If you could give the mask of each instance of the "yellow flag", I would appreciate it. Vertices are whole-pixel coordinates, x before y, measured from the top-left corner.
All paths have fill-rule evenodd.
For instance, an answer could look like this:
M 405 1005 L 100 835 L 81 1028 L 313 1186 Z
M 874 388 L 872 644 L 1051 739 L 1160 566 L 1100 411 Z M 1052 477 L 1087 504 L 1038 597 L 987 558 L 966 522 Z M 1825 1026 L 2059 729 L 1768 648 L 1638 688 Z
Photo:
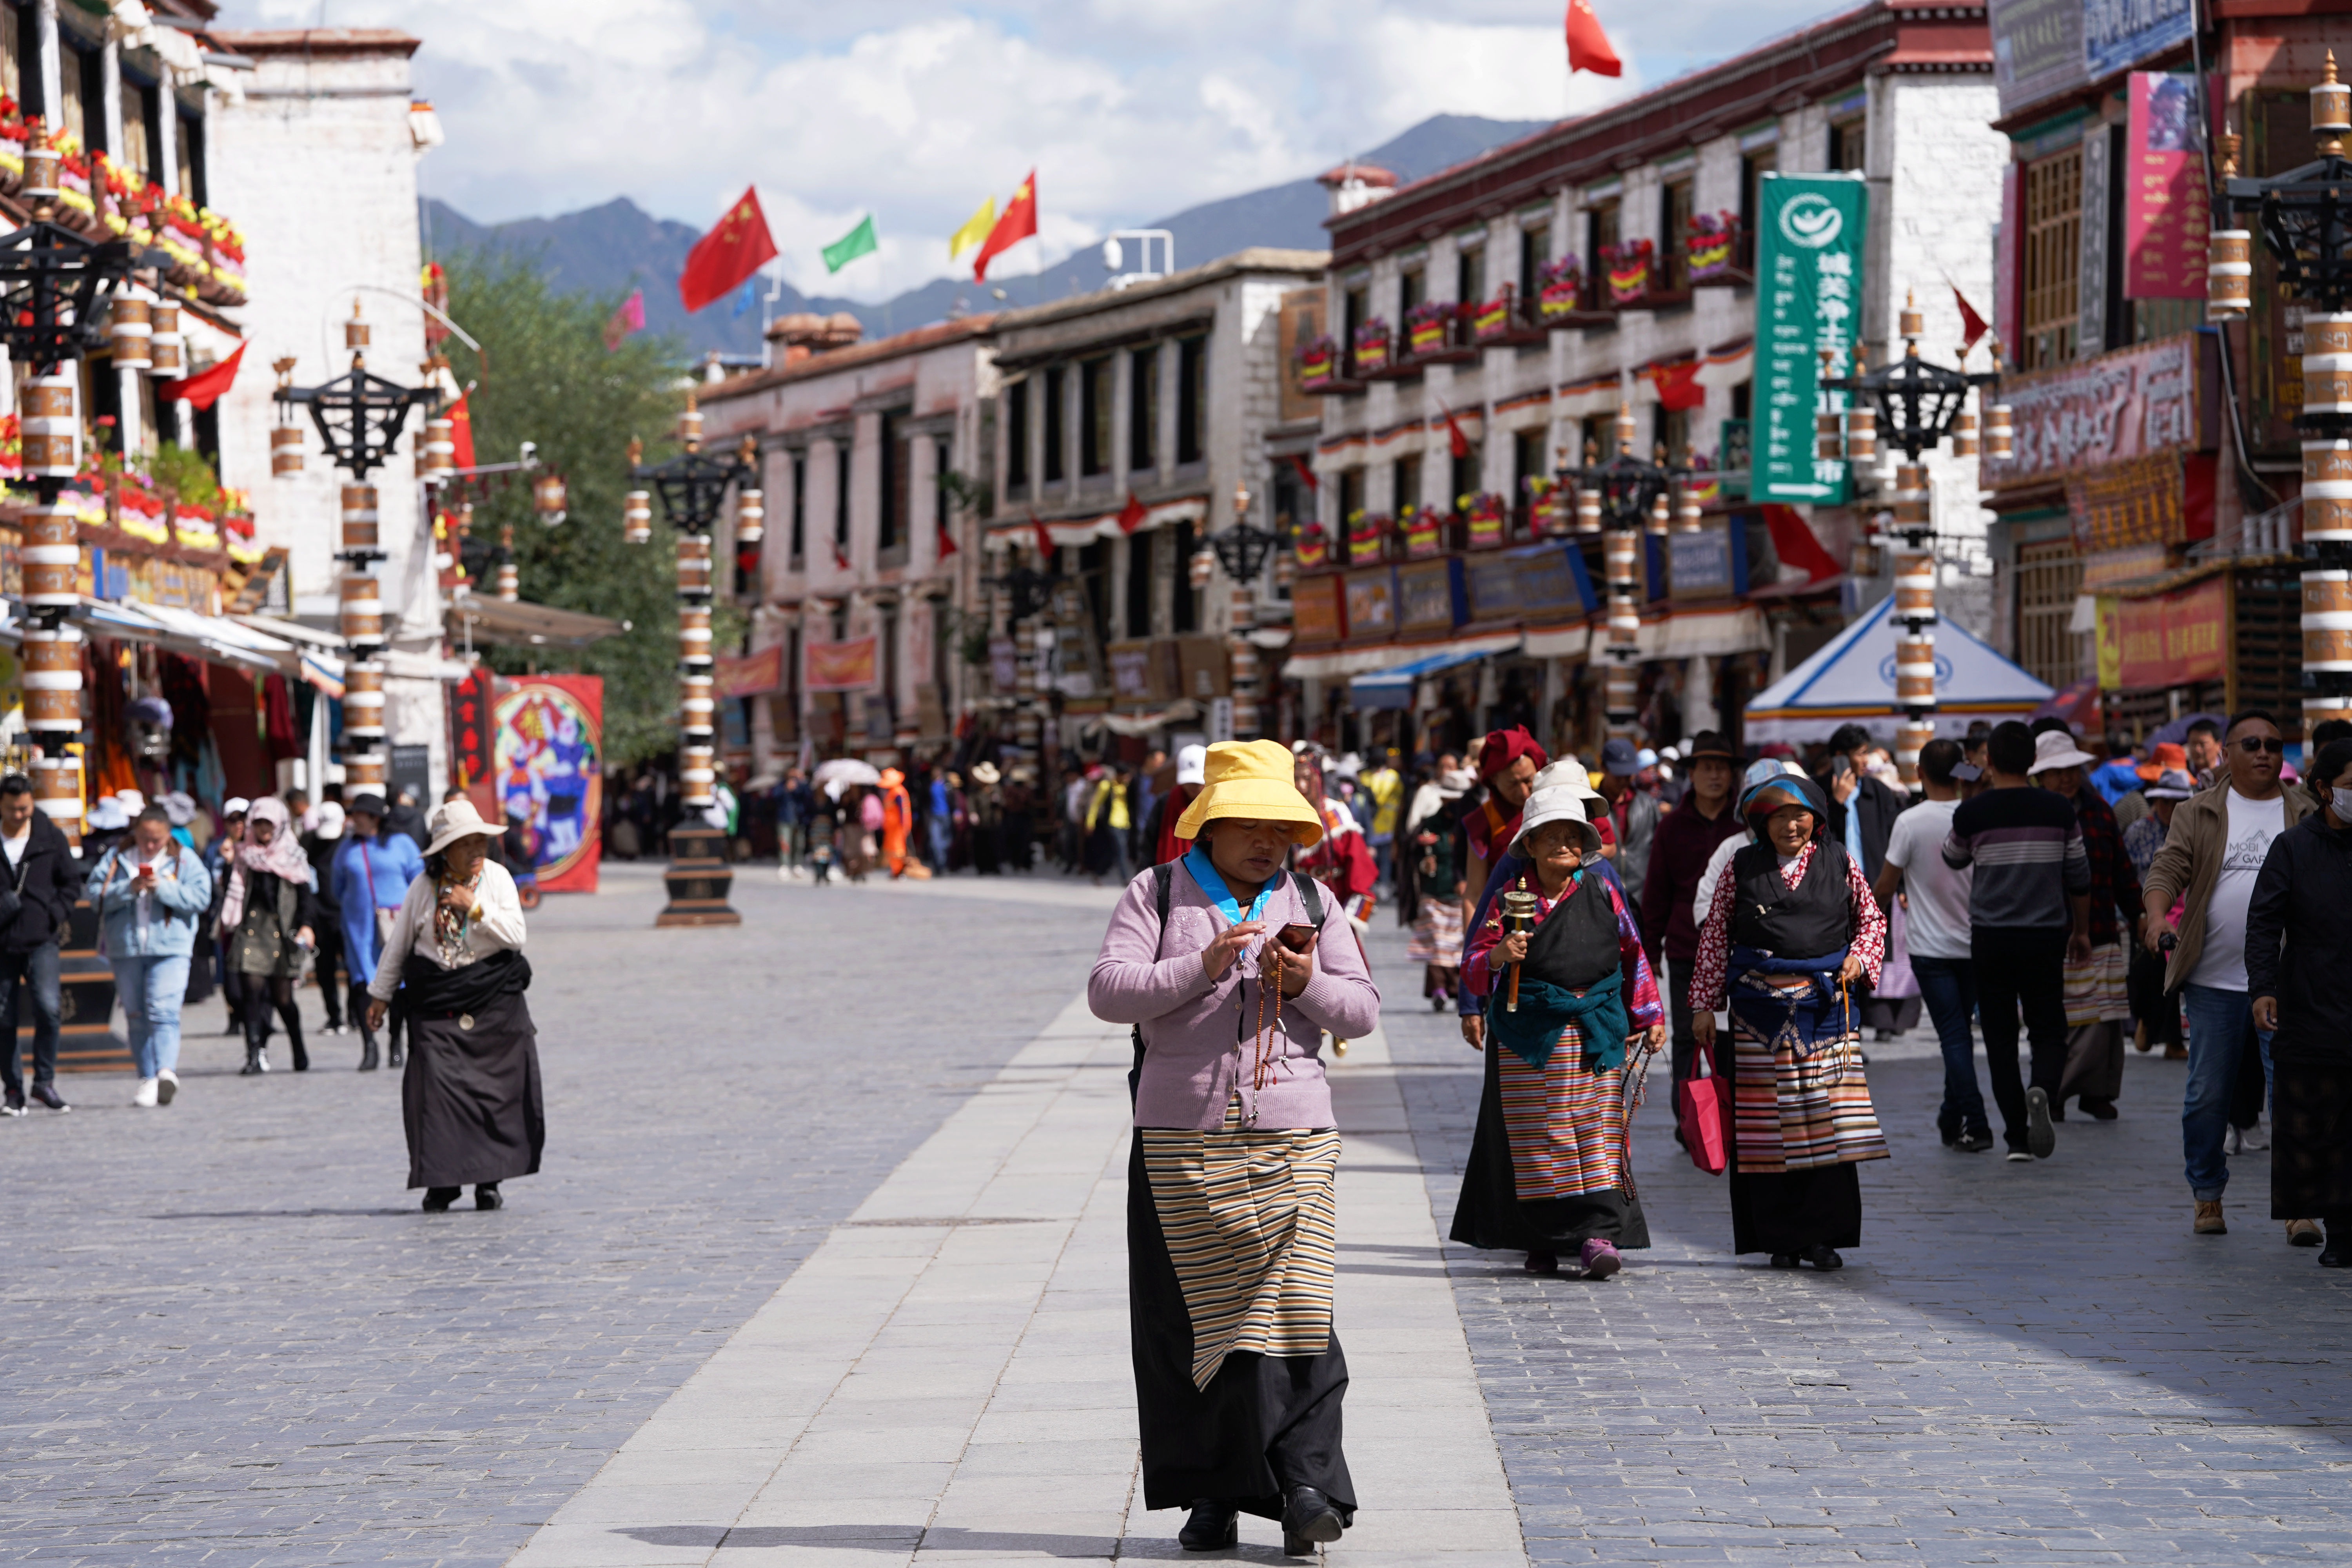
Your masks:
M 996 211 L 992 195 L 986 197 L 967 221 L 950 238 L 950 252 L 951 259 L 985 240 L 993 227 Z

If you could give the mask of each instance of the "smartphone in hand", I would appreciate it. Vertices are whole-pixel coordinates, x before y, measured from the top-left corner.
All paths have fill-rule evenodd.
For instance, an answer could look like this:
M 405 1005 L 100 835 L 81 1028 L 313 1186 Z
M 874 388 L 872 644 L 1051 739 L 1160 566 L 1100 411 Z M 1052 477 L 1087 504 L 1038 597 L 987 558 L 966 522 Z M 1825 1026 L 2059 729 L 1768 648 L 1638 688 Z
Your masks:
M 1282 926 L 1277 934 L 1277 940 L 1286 948 L 1295 952 L 1306 952 L 1311 946 L 1319 929 L 1313 924 L 1305 922 L 1293 922 Z

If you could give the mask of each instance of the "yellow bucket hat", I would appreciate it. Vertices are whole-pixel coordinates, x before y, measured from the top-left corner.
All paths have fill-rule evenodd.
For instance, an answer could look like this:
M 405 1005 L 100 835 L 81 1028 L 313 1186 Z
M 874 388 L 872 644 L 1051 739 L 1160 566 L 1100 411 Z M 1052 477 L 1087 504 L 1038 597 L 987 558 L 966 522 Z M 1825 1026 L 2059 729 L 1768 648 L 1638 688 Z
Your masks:
M 1177 838 L 1194 839 L 1207 822 L 1223 816 L 1290 823 L 1293 840 L 1302 847 L 1318 844 L 1325 833 L 1318 814 L 1296 786 L 1293 753 L 1278 742 L 1264 740 L 1250 742 L 1221 742 L 1207 747 L 1202 789 L 1183 813 L 1174 831 Z

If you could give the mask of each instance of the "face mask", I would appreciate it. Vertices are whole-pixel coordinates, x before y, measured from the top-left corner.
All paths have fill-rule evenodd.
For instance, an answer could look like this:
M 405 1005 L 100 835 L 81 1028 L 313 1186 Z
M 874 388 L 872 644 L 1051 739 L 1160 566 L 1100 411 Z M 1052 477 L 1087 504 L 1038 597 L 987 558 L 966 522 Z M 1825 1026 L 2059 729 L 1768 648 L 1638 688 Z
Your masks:
M 2339 821 L 2352 822 L 2352 788 L 2335 786 L 2331 788 L 2332 807 Z

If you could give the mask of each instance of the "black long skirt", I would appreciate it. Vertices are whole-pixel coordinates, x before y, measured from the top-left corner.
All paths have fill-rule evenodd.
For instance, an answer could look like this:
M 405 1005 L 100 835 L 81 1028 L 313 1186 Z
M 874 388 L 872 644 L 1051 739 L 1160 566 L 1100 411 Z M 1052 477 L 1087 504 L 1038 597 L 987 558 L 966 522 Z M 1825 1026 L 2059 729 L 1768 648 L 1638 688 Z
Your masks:
M 2273 1065 L 2275 1121 L 2271 1155 L 2273 1218 L 2276 1219 L 2315 1218 L 2352 1211 L 2352 1062 L 2294 1060 L 2274 1051 Z
M 1624 1249 L 1646 1248 L 1652 1245 L 1639 1198 L 1620 1189 L 1551 1199 L 1519 1200 L 1502 1106 L 1498 1048 L 1491 1044 L 1484 1053 L 1483 1087 L 1472 1147 L 1450 1232 L 1452 1241 L 1483 1249 L 1507 1249 L 1575 1255 L 1587 1239 L 1605 1239 Z
M 1738 1172 L 1737 1142 L 1733 1139 L 1727 1150 L 1727 1176 L 1733 1220 L 1735 1253 L 1801 1253 L 1817 1244 L 1839 1248 L 1860 1246 L 1862 1209 L 1857 1164 L 1849 1162 L 1790 1172 L 1743 1174 Z M 1727 1034 L 1718 1037 L 1717 1071 L 1726 1084 L 1736 1081 L 1732 1049 Z
M 541 1085 L 533 1024 L 524 995 L 519 991 L 493 1001 L 477 1015 L 409 1017 L 410 1050 L 403 1081 L 404 1121 L 411 1160 L 409 1187 L 457 1187 L 500 1181 L 539 1172 L 545 1133 Z
M 1270 1357 L 1240 1351 L 1228 1355 L 1204 1391 L 1192 1378 L 1192 1340 L 1189 1313 L 1157 1214 L 1139 1138 L 1131 1139 L 1128 1196 L 1131 1333 L 1147 1510 L 1187 1507 L 1201 1500 L 1219 1500 L 1261 1518 L 1280 1519 L 1285 1488 L 1300 1485 L 1315 1487 L 1351 1522 L 1357 1500 L 1341 1447 L 1342 1405 L 1349 1376 L 1335 1328 L 1324 1353 L 1311 1357 Z

